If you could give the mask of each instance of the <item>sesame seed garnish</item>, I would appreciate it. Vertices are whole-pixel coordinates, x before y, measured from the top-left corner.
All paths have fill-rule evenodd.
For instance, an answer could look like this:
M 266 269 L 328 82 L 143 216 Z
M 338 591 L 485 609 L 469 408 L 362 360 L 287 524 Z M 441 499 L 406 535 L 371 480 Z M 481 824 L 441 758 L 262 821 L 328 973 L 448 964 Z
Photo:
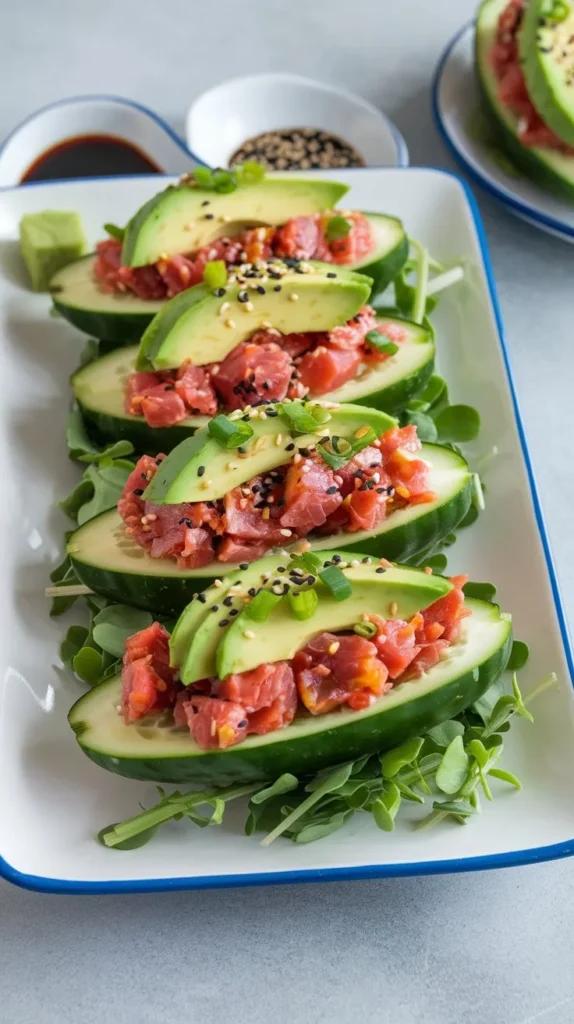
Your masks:
M 262 513 L 262 519 L 267 521 L 270 517 L 270 511 L 268 507 L 264 507 Z
M 212 213 L 207 213 L 203 216 L 205 216 L 205 219 L 210 220 L 214 219 L 214 214 Z
M 220 579 L 215 579 L 213 583 L 213 584 L 216 588 L 220 588 L 222 585 L 222 580 Z
M 354 436 L 358 439 L 362 438 L 366 434 L 368 433 L 370 429 L 367 425 L 363 425 L 355 431 Z
M 286 528 L 281 528 L 280 532 L 282 536 L 288 537 L 292 536 L 292 532 L 291 530 Z
M 433 569 L 432 571 L 432 567 L 428 566 L 427 565 L 424 569 L 424 572 L 428 575 L 432 575 Z
M 377 574 L 381 574 L 385 572 L 386 571 L 385 568 L 381 567 L 379 567 L 375 570 Z
M 291 293 L 289 297 L 290 301 L 295 302 L 299 300 L 299 296 L 297 293 L 293 292 L 294 293 Z
M 282 442 L 282 434 L 280 433 L 276 436 L 275 440 L 275 444 L 276 446 L 280 446 Z
M 328 272 L 326 275 L 327 278 L 331 278 L 332 279 L 336 278 L 336 273 L 332 272 Z
M 198 601 L 203 604 L 206 603 L 207 598 L 205 594 L 203 593 L 199 593 L 198 596 Z
M 211 204 L 211 201 L 209 200 L 203 200 L 201 204 L 202 206 L 206 206 Z
M 359 567 L 361 563 L 360 562 L 358 559 L 353 559 L 350 564 L 353 568 Z
M 245 570 L 248 568 L 249 563 L 245 562 L 241 562 L 243 563 L 239 563 L 239 569 L 244 571 Z
M 253 639 L 255 638 L 255 634 L 253 631 L 249 630 L 244 630 L 243 633 L 244 638 L 249 639 Z
M 334 641 L 329 645 L 328 650 L 328 654 L 332 655 L 336 654 L 339 649 L 340 645 L 339 641 Z
M 219 610 L 219 606 L 216 604 L 211 607 L 211 611 L 215 612 Z
M 338 491 L 338 487 L 335 485 L 333 485 L 326 489 L 325 493 L 330 495 L 335 493 Z
M 228 471 L 232 471 L 238 468 L 238 464 L 231 462 L 229 463 L 228 463 L 226 467 Z
M 204 475 L 205 471 L 205 466 L 202 465 L 198 467 L 197 474 L 200 478 L 201 477 Z
M 253 303 L 250 301 L 245 301 L 243 305 L 243 310 L 248 313 L 252 312 L 254 308 Z
M 391 616 L 395 616 L 397 614 L 398 608 L 397 602 L 392 602 L 390 605 L 390 612 Z
M 233 328 L 236 326 L 235 321 L 232 320 L 234 319 L 229 318 L 225 320 L 225 326 L 228 328 Z
M 228 619 L 224 619 L 219 622 L 219 627 L 225 627 L 229 625 L 229 621 Z
M 221 306 L 219 312 L 221 314 L 225 313 L 230 307 L 230 303 L 228 302 L 224 302 Z
M 295 443 L 290 443 L 285 447 L 285 451 L 293 451 L 295 448 Z
M 203 480 L 200 486 L 202 490 L 206 490 L 210 488 L 213 481 L 209 480 Z

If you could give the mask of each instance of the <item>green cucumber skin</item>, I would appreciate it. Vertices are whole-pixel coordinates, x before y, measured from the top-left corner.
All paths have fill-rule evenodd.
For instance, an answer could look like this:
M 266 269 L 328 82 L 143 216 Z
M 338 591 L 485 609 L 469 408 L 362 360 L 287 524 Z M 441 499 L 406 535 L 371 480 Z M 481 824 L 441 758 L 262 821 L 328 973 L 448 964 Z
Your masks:
M 57 295 L 53 293 L 52 298 L 53 304 L 59 313 L 74 326 L 84 333 L 108 343 L 107 350 L 139 342 L 144 331 L 156 315 L 156 311 L 148 313 L 129 313 L 99 312 L 66 305 L 58 301 Z
M 124 777 L 145 781 L 185 784 L 210 784 L 225 786 L 235 782 L 272 781 L 287 771 L 303 778 L 331 765 L 355 759 L 365 754 L 389 749 L 409 738 L 457 715 L 478 700 L 500 676 L 506 667 L 512 646 L 512 632 L 510 623 L 505 641 L 486 661 L 436 690 L 373 716 L 330 729 L 312 737 L 304 736 L 257 748 L 243 749 L 239 746 L 191 757 L 123 758 L 98 752 L 82 745 L 82 723 L 73 726 L 78 742 L 86 756 L 100 767 Z
M 483 108 L 487 116 L 494 135 L 501 148 L 506 152 L 513 163 L 528 177 L 544 188 L 570 201 L 574 201 L 574 182 L 571 183 L 542 163 L 532 150 L 522 144 L 501 118 L 496 106 L 492 101 L 486 86 L 482 79 L 481 65 L 477 31 L 475 50 L 475 61 Z
M 71 554 L 71 562 L 80 581 L 96 593 L 115 601 L 170 616 L 179 615 L 196 593 L 206 589 L 222 571 L 221 563 L 214 563 L 211 573 L 208 566 L 203 577 L 162 577 L 137 573 L 131 574 L 119 572 L 85 563 Z M 418 519 L 381 535 L 353 544 L 352 533 L 345 534 L 340 546 L 349 552 L 387 558 L 391 561 L 403 562 L 414 555 L 434 546 L 457 526 L 468 512 L 472 501 L 472 476 L 469 477 L 464 486 L 447 502 Z
M 88 433 L 95 442 L 105 445 L 125 438 L 133 443 L 136 452 L 154 455 L 169 452 L 186 438 L 195 433 L 196 427 L 177 424 L 171 427 L 155 428 L 149 426 L 143 417 L 122 418 L 99 412 L 83 405 L 80 399 L 76 399 L 88 427 Z M 353 400 L 353 404 L 361 405 L 395 415 L 402 411 L 407 402 L 422 390 L 434 371 L 434 358 L 430 358 L 422 367 L 388 387 Z M 329 400 L 329 395 L 318 396 L 319 400 Z
M 356 267 L 351 266 L 350 268 L 372 279 L 371 300 L 384 291 L 402 269 L 409 257 L 409 240 L 405 234 L 395 248 L 381 258 L 366 266 Z

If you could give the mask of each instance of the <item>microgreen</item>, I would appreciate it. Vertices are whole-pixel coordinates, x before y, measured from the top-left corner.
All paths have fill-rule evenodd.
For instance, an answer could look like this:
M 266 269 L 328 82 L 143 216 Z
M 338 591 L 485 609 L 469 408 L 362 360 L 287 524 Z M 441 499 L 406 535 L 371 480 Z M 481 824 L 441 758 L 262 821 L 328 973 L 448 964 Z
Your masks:
M 478 436 L 481 424 L 480 417 L 476 409 L 469 405 L 449 405 L 439 412 L 435 419 L 438 440 L 442 443 L 460 443 L 472 441 Z
M 527 662 L 529 657 L 529 647 L 524 641 L 514 640 L 513 643 L 509 660 L 506 667 L 509 671 L 517 672 L 521 670 Z
M 466 597 L 489 602 L 493 601 L 496 595 L 497 589 L 495 585 L 489 582 L 481 582 L 469 581 L 464 585 L 463 590 Z
M 357 454 L 375 440 L 377 436 L 373 427 L 363 429 L 359 438 L 356 432 L 348 438 L 339 437 L 335 435 L 328 441 L 323 444 L 317 444 L 317 450 L 323 460 L 335 471 L 342 468 Z

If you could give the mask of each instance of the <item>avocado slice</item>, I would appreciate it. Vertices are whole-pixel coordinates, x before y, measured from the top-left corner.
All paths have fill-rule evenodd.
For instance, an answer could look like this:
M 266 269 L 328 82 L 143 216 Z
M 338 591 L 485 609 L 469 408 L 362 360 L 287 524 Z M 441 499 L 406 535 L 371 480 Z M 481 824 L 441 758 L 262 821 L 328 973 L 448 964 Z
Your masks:
M 286 402 L 252 411 L 258 415 L 250 420 L 254 436 L 238 449 L 226 449 L 204 429 L 182 442 L 163 461 L 154 477 L 144 492 L 145 500 L 160 504 L 171 504 L 215 500 L 259 474 L 268 472 L 290 461 L 295 447 L 307 447 L 326 435 L 348 437 L 364 426 L 373 427 L 378 437 L 396 424 L 396 420 L 383 412 L 349 404 L 328 410 L 320 403 L 304 403 L 305 408 L 317 408 L 324 418 L 313 431 L 303 434 L 293 433 L 292 423 L 284 410 L 291 404 Z
M 338 182 L 267 174 L 262 180 L 256 183 L 239 185 L 232 193 L 221 193 L 206 190 L 187 184 L 169 187 L 148 201 L 131 219 L 127 225 L 122 248 L 122 264 L 135 267 L 154 263 L 164 254 L 192 253 L 223 235 L 232 235 L 247 227 L 262 225 L 277 226 L 296 216 L 309 216 L 322 211 L 332 209 L 348 190 L 348 186 Z
M 352 585 L 352 596 L 344 601 L 337 601 L 322 583 L 315 584 L 319 599 L 315 613 L 310 619 L 302 621 L 294 617 L 286 600 L 282 598 L 264 623 L 255 623 L 249 617 L 249 606 L 243 601 L 250 590 L 286 585 L 297 592 L 309 589 L 309 584 L 293 586 L 288 570 L 289 563 L 284 554 L 268 556 L 252 564 L 245 570 L 229 576 L 217 587 L 213 586 L 204 591 L 201 601 L 196 597 L 181 614 L 170 640 L 171 664 L 180 668 L 180 679 L 186 685 L 216 675 L 222 678 L 231 673 L 246 671 L 262 663 L 289 659 L 314 636 L 321 632 L 351 629 L 365 611 L 382 617 L 407 619 L 449 592 L 453 585 L 443 577 L 426 574 L 423 570 L 403 567 L 382 568 L 376 560 L 368 558 L 358 564 L 355 556 L 339 554 L 343 573 Z M 328 565 L 335 551 L 323 551 L 321 555 L 322 562 Z
M 483 100 L 492 130 L 501 149 L 506 152 L 515 166 L 540 185 L 570 200 L 574 199 L 574 157 L 548 147 L 525 147 L 518 137 L 519 118 L 508 109 L 498 98 L 498 85 L 490 61 L 490 52 L 496 40 L 498 20 L 506 5 L 506 0 L 484 0 L 478 12 L 475 43 L 477 72 Z
M 323 768 L 394 747 L 401 742 L 455 716 L 474 703 L 500 677 L 506 666 L 512 645 L 512 619 L 490 603 L 467 598 L 466 605 L 472 614 L 462 622 L 461 634 L 442 660 L 419 679 L 401 683 L 364 711 L 339 710 L 316 716 L 299 714 L 288 727 L 260 736 L 250 736 L 240 744 L 223 750 L 203 751 L 186 731 L 161 718 L 127 726 L 116 710 L 121 701 L 121 681 L 118 676 L 89 690 L 73 706 L 67 717 L 82 750 L 92 762 L 111 772 L 132 779 L 223 786 L 236 782 L 277 779 L 285 771 L 304 779 Z
M 48 291 L 51 279 L 57 271 L 79 258 L 88 246 L 80 218 L 77 212 L 48 210 L 42 212 L 26 214 L 20 219 L 19 232 L 21 253 L 28 272 L 33 290 L 38 291 Z
M 546 0 L 528 0 L 518 35 L 521 61 L 530 97 L 541 118 L 564 143 L 574 147 L 574 8 L 566 1 L 553 5 Z M 562 11 L 560 19 L 553 18 L 553 10 Z
M 168 301 L 146 330 L 142 338 L 136 364 L 138 370 L 179 368 L 186 359 L 197 365 L 222 361 L 235 347 L 265 325 L 286 334 L 291 333 L 328 331 L 352 318 L 369 298 L 371 285 L 369 279 L 355 272 L 319 263 L 307 263 L 308 273 L 298 273 L 279 260 L 270 261 L 266 270 L 259 270 L 247 264 L 247 274 L 257 273 L 257 278 L 232 274 L 226 288 L 212 291 L 202 284 L 190 288 Z M 263 289 L 261 294 L 253 285 Z

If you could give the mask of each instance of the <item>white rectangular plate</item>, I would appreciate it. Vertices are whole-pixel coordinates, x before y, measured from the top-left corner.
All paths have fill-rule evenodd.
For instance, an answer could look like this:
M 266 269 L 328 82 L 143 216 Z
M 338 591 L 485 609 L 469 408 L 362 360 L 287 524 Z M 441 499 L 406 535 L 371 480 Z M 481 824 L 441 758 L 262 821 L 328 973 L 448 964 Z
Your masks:
M 109 775 L 84 758 L 66 721 L 66 712 L 80 692 L 79 684 L 58 665 L 57 649 L 65 623 L 50 620 L 43 591 L 50 568 L 59 561 L 65 520 L 54 505 L 78 476 L 65 456 L 64 427 L 70 396 L 66 380 L 76 364 L 84 338 L 62 320 L 48 318 L 49 299 L 26 291 L 16 243 L 21 214 L 51 208 L 79 210 L 91 241 L 101 238 L 104 221 L 122 223 L 163 184 L 158 178 L 113 179 L 42 185 L 0 192 L 0 301 L 2 364 L 0 379 L 0 478 L 3 482 L 0 541 L 2 638 L 0 670 L 2 674 L 0 733 L 0 874 L 26 887 L 59 892 L 123 892 L 440 872 L 512 865 L 574 853 L 574 727 L 571 649 L 510 376 L 483 231 L 472 196 L 460 180 L 444 171 L 413 168 L 346 172 L 352 190 L 346 201 L 350 207 L 396 214 L 403 219 L 410 234 L 424 242 L 441 262 L 464 261 L 467 281 L 445 294 L 436 313 L 441 372 L 447 377 L 453 399 L 478 406 L 484 427 L 473 453 L 479 457 L 496 445 L 500 453 L 486 464 L 487 509 L 474 527 L 462 532 L 449 554 L 449 571 L 467 571 L 472 579 L 496 581 L 501 605 L 513 613 L 516 635 L 530 643 L 531 658 L 520 679 L 525 693 L 552 670 L 558 674 L 558 685 L 535 703 L 535 725 L 516 721 L 507 743 L 505 765 L 523 779 L 523 793 L 499 788 L 494 803 L 466 828 L 444 825 L 428 831 L 413 831 L 412 820 L 403 821 L 393 834 L 380 833 L 368 815 L 357 815 L 346 829 L 319 843 L 300 846 L 281 840 L 268 849 L 242 834 L 243 808 L 232 809 L 223 828 L 200 830 L 185 822 L 166 826 L 148 846 L 132 852 L 108 851 L 93 840 L 98 828 L 136 812 L 139 801 L 150 804 L 156 797 L 154 787 Z

